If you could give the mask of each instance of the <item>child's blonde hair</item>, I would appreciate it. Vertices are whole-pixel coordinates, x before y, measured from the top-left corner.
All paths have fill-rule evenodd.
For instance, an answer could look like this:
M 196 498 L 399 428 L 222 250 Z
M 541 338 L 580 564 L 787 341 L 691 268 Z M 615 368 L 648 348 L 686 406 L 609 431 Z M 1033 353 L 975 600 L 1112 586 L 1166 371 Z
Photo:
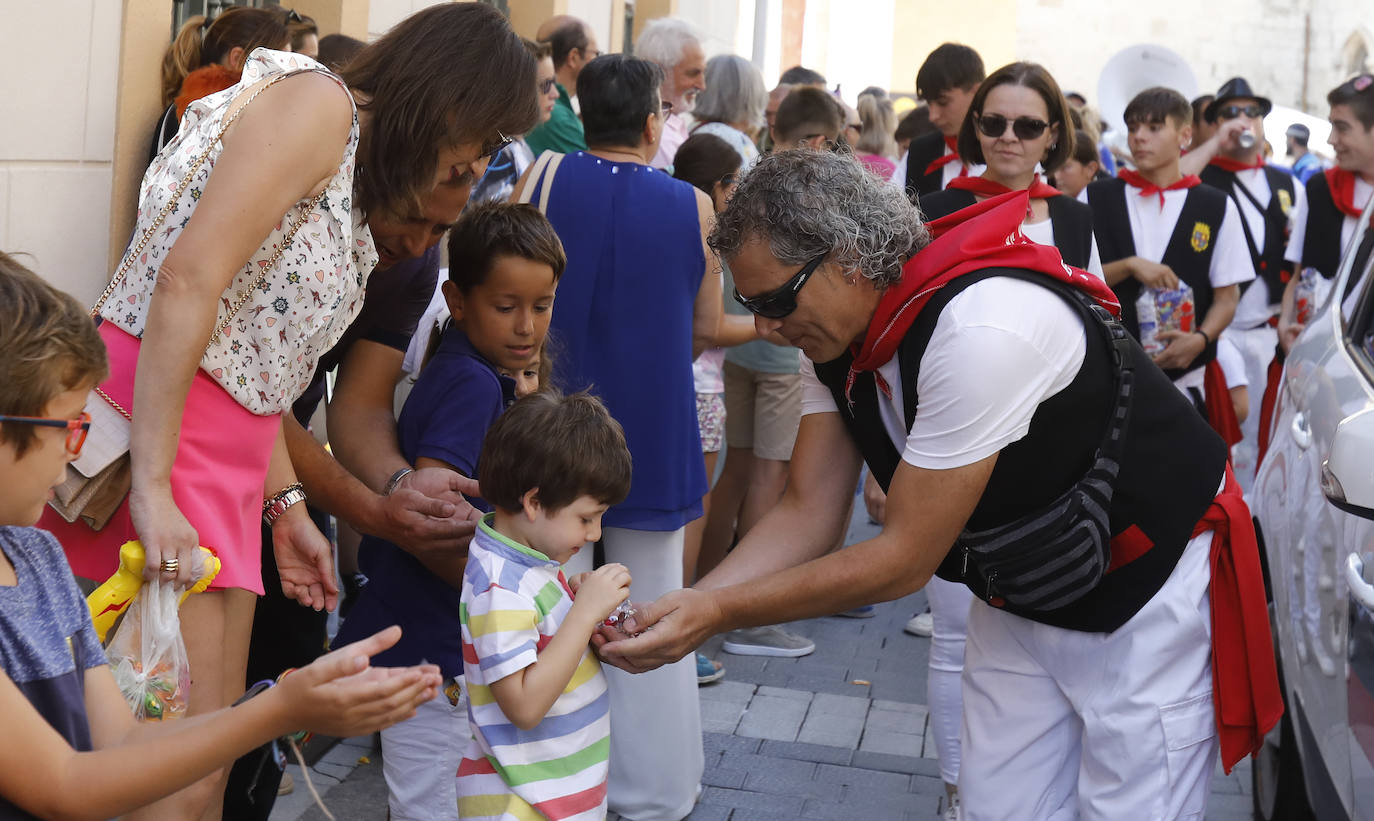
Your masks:
M 109 374 L 105 347 L 88 312 L 69 295 L 56 289 L 4 252 L 0 252 L 0 356 L 0 415 L 41 417 L 50 401 L 63 392 L 96 385 Z M 0 424 L 0 442 L 12 444 L 21 457 L 36 437 L 33 426 Z

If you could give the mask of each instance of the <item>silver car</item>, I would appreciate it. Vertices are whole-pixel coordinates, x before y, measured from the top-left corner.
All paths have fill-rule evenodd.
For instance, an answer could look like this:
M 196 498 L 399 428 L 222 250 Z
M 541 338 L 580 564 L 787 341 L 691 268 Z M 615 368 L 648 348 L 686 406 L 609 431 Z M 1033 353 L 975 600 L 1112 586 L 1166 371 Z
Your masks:
M 1287 711 L 1279 727 L 1270 733 L 1252 768 L 1256 817 L 1264 819 L 1374 819 L 1374 276 L 1370 275 L 1369 247 L 1374 244 L 1374 230 L 1355 233 L 1328 294 L 1295 344 L 1287 360 L 1275 409 L 1270 448 L 1260 467 L 1250 496 L 1272 601 L 1270 610 Z M 1359 225 L 1369 226 L 1372 211 L 1367 209 Z

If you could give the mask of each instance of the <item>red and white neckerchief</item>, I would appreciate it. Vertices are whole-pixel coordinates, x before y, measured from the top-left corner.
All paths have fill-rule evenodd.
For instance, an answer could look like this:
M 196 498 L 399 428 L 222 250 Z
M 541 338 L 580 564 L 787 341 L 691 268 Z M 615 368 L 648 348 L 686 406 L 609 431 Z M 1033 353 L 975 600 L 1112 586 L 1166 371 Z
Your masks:
M 1132 187 L 1139 189 L 1139 196 L 1146 197 L 1157 194 L 1159 198 L 1159 205 L 1162 212 L 1165 204 L 1165 191 L 1188 189 L 1200 184 L 1200 178 L 1195 175 L 1187 175 L 1167 186 L 1158 186 L 1134 170 L 1122 169 L 1117 176 Z

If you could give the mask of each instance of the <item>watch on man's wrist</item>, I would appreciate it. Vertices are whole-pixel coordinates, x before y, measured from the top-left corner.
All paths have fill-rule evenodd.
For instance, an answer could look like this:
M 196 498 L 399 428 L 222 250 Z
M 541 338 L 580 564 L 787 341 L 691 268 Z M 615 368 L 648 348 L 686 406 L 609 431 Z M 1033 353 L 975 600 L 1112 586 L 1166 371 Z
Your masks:
M 397 471 L 389 478 L 384 487 L 382 494 L 384 496 L 390 496 L 395 490 L 406 476 L 414 472 L 413 468 L 409 467 L 405 467 Z

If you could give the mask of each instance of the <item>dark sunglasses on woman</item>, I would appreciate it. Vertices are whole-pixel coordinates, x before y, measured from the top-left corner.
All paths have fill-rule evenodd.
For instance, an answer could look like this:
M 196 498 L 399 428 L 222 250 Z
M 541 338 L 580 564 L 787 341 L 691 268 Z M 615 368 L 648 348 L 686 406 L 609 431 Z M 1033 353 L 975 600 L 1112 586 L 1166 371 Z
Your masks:
M 739 304 L 754 314 L 772 319 L 781 319 L 795 312 L 797 295 L 818 266 L 824 261 L 828 251 L 807 262 L 796 274 L 778 288 L 756 297 L 746 298 L 735 288 L 734 297 Z
M 1041 136 L 1050 124 L 1045 121 L 1027 116 L 1018 117 L 1013 120 L 999 114 L 979 114 L 974 117 L 975 124 L 983 135 L 994 139 L 1001 138 L 1006 132 L 1007 124 L 1011 124 L 1013 133 L 1018 140 L 1032 140 Z

